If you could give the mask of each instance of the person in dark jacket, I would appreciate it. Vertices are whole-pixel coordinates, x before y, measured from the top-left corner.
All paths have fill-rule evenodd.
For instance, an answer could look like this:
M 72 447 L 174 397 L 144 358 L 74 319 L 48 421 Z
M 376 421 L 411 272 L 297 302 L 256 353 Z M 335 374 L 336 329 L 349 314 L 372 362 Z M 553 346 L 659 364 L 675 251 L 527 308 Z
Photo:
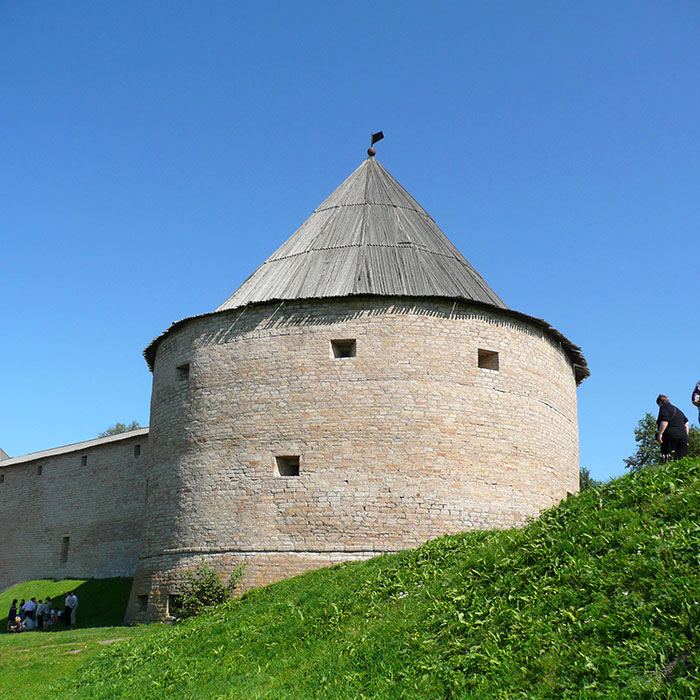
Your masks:
M 17 603 L 18 603 L 17 599 L 13 599 L 9 610 L 8 617 L 8 630 L 10 630 L 10 626 L 15 624 L 15 617 L 17 617 Z
M 670 403 L 669 397 L 661 394 L 657 398 L 656 402 L 659 407 L 659 412 L 657 420 L 658 432 L 657 438 L 661 446 L 661 453 L 663 461 L 668 461 L 672 459 L 679 459 L 688 455 L 688 443 L 689 423 L 682 411 Z
M 700 381 L 698 381 L 693 391 L 691 398 L 693 405 L 697 407 L 699 412 L 699 422 L 700 420 Z

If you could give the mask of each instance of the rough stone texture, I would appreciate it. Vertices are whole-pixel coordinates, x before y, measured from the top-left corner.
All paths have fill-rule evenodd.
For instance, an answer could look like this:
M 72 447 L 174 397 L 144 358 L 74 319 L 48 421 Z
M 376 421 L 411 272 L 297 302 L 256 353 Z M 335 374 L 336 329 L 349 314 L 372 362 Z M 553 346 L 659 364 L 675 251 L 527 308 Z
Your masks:
M 0 552 L 0 590 L 20 582 L 37 578 L 96 578 L 133 576 L 137 563 L 144 516 L 148 435 L 139 430 L 139 435 L 110 438 L 103 444 L 81 443 L 52 451 L 61 453 L 48 456 L 16 458 L 0 464 L 0 526 L 3 536 Z M 63 537 L 69 537 L 67 561 L 61 562 Z M 141 445 L 141 455 L 134 455 L 134 445 Z M 87 464 L 82 466 L 82 457 L 87 457 Z
M 578 489 L 578 438 L 575 378 L 571 361 L 553 336 L 501 312 L 443 300 L 363 297 L 262 304 L 193 319 L 164 338 L 156 353 L 151 409 L 148 501 L 138 569 L 127 616 L 128 620 L 162 619 L 168 615 L 167 597 L 177 593 L 179 573 L 202 559 L 225 571 L 246 562 L 242 590 L 323 565 L 411 547 L 444 533 L 519 525 Z M 330 347 L 332 339 L 356 339 L 356 357 L 335 359 Z M 279 476 L 275 456 L 300 456 L 299 476 Z M 499 352 L 499 370 L 478 367 L 478 349 Z

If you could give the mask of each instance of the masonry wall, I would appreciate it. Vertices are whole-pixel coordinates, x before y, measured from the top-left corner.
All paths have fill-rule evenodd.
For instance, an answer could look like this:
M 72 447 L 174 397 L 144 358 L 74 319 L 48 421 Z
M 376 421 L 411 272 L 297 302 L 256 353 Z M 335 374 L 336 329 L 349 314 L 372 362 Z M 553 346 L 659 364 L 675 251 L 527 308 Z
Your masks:
M 446 301 L 413 301 L 371 298 L 265 304 L 192 320 L 163 338 L 156 355 L 151 409 L 148 505 L 139 564 L 127 618 L 160 619 L 168 614 L 168 596 L 177 593 L 179 572 L 203 559 L 225 571 L 245 562 L 244 589 L 323 565 L 411 547 L 438 535 L 476 528 L 501 528 L 519 525 L 578 489 L 578 438 L 575 381 L 571 362 L 558 343 L 539 329 L 501 313 Z M 356 340 L 356 357 L 334 358 L 331 340 Z M 277 456 L 299 458 L 299 476 L 280 476 Z M 479 349 L 498 353 L 498 370 L 478 367 Z
M 85 448 L 75 445 L 76 450 L 33 459 L 22 458 L 0 462 L 0 530 L 3 534 L 0 550 L 0 590 L 23 581 L 40 578 L 80 578 L 131 577 L 135 572 L 144 517 L 148 434 L 112 440 L 104 444 Z M 140 456 L 135 456 L 135 445 L 140 445 Z M 64 538 L 69 538 L 66 553 Z

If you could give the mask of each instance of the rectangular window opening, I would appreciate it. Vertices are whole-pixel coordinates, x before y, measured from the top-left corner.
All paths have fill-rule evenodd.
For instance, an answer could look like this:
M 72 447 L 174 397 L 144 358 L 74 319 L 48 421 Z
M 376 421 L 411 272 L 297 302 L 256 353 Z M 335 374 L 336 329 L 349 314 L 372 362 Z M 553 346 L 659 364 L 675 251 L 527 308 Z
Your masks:
M 42 465 L 38 465 L 37 468 L 37 475 L 40 476 L 41 476 L 43 471 L 43 467 Z
M 480 368 L 498 371 L 499 369 L 499 352 L 480 349 L 478 351 L 478 367 Z
M 138 612 L 147 612 L 148 606 L 148 601 L 149 595 L 137 595 L 138 603 Z
M 186 381 L 189 379 L 190 367 L 190 363 L 186 363 L 177 367 L 178 376 L 181 381 Z
M 4 474 L 0 474 L 0 484 L 5 482 L 5 476 Z
M 168 597 L 168 609 L 167 614 L 170 616 L 175 617 L 179 614 L 181 607 L 181 596 L 177 594 L 169 594 Z
M 141 446 L 140 444 L 136 444 L 135 446 L 134 444 L 134 457 L 136 457 L 140 456 L 141 452 Z
M 332 357 L 337 358 L 348 358 L 356 356 L 356 339 L 339 339 L 337 340 L 331 340 Z
M 279 476 L 288 477 L 299 476 L 300 470 L 300 457 L 297 455 L 288 455 L 284 456 L 275 456 Z
M 62 538 L 60 558 L 61 563 L 66 563 L 68 559 L 69 548 L 70 542 L 70 537 L 66 536 Z
M 88 456 L 84 455 L 82 456 L 81 457 L 81 466 L 86 466 L 87 464 L 87 457 Z

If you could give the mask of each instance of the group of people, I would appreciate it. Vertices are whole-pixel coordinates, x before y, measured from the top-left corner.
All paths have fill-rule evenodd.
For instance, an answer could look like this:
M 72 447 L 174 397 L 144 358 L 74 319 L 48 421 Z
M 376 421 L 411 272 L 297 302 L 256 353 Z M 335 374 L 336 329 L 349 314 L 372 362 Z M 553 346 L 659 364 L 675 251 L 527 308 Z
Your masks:
M 657 397 L 656 403 L 659 407 L 657 422 L 658 429 L 657 439 L 660 444 L 662 458 L 666 461 L 673 459 L 679 459 L 688 455 L 688 437 L 690 428 L 688 419 L 680 409 L 671 404 L 668 396 L 661 394 Z M 700 421 L 700 381 L 698 381 L 692 393 L 691 400 L 694 406 L 698 408 Z
M 54 602 L 48 595 L 44 601 L 32 597 L 28 602 L 23 599 L 18 603 L 18 599 L 13 599 L 8 615 L 8 632 L 16 633 L 39 630 L 49 630 L 60 621 L 68 628 L 76 623 L 76 612 L 78 605 L 78 599 L 74 591 L 70 591 L 65 599 L 63 611 L 54 606 Z

